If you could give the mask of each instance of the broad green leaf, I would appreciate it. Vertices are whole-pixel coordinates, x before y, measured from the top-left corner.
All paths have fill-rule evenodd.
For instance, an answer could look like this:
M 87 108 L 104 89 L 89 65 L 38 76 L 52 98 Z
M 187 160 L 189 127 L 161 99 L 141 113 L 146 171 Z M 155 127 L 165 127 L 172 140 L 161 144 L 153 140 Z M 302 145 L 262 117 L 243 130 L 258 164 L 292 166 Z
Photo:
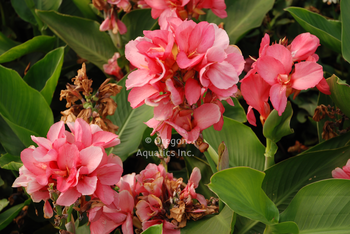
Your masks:
M 341 179 L 331 179 L 329 180 L 320 181 L 306 186 L 299 191 L 285 211 L 281 215 L 281 221 L 294 221 L 298 226 L 301 234 L 305 233 L 312 234 L 328 233 L 337 234 L 342 234 L 349 233 L 350 227 L 350 181 Z
M 163 224 L 158 224 L 160 225 L 154 225 L 148 228 L 144 231 L 143 230 L 142 234 L 162 234 Z
M 268 138 L 274 142 L 277 143 L 281 138 L 294 132 L 290 127 L 290 121 L 293 114 L 293 110 L 289 101 L 288 103 L 285 110 L 282 114 L 283 115 L 279 116 L 277 110 L 274 109 L 269 115 L 265 122 L 263 129 L 263 133 L 266 138 Z
M 350 96 L 350 86 L 344 81 L 338 78 L 338 77 L 334 75 L 326 80 L 330 88 L 331 94 L 331 98 L 336 105 L 347 117 L 350 117 L 350 108 L 349 104 Z
M 222 102 L 225 109 L 225 111 L 223 115 L 230 118 L 242 123 L 247 121 L 246 114 L 243 108 L 240 104 L 237 98 L 232 98 L 234 105 L 234 106 L 229 105 L 229 104 L 225 101 Z
M 130 91 L 126 91 L 125 84 L 126 76 L 117 84 L 123 86 L 123 88 L 120 93 L 112 97 L 118 105 L 114 115 L 109 117 L 112 122 L 120 128 L 117 133 L 122 143 L 114 147 L 113 153 L 117 155 L 124 161 L 128 156 L 137 151 L 138 148 L 142 139 L 143 133 L 148 126 L 144 123 L 153 117 L 153 108 L 146 105 L 141 106 L 135 109 L 131 108 L 131 107 L 128 101 L 128 95 Z
M 14 218 L 15 218 L 25 205 L 27 205 L 32 201 L 29 199 L 23 203 L 16 205 L 1 213 L 0 214 L 0 230 L 4 229 L 6 226 L 12 222 Z
M 341 1 L 340 4 L 341 10 L 342 8 L 341 20 L 342 24 L 341 37 L 341 44 L 342 54 L 345 60 L 349 62 L 350 62 L 350 47 L 349 43 L 350 39 L 350 15 L 348 14 L 346 14 L 346 10 L 350 9 L 350 2 L 348 1 Z
M 273 6 L 275 0 L 236 0 L 234 1 L 230 0 L 226 0 L 226 11 L 228 15 L 226 18 L 222 19 L 217 16 L 211 11 L 209 10 L 206 17 L 206 21 L 213 23 L 220 24 L 222 21 L 224 24 L 224 28 L 228 35 L 230 39 L 230 44 L 235 44 L 248 32 L 252 29 L 260 26 L 266 14 Z
M 186 225 L 187 226 L 182 229 L 181 230 L 181 234 L 198 234 L 209 233 L 230 234 L 231 232 L 231 222 L 233 221 L 234 215 L 233 211 L 227 206 L 225 206 L 221 212 L 217 215 L 210 217 L 205 217 L 202 219 L 195 221 L 188 221 Z
M 14 47 L 20 44 L 20 43 L 17 42 L 12 40 L 7 37 L 2 33 L 0 31 L 0 54 L 2 54 L 7 51 L 13 47 Z
M 87 224 L 89 223 L 85 224 L 79 227 L 76 226 L 76 230 L 75 234 L 89 234 L 90 232 L 90 226 Z
M 23 166 L 23 164 L 20 157 L 18 156 L 14 156 L 7 153 L 7 154 L 2 155 L 0 158 L 0 167 L 4 169 L 18 171 L 21 166 Z
M 208 188 L 207 185 L 210 181 L 210 179 L 213 174 L 208 163 L 197 157 L 193 156 L 188 156 L 190 157 L 183 157 L 185 161 L 186 165 L 187 173 L 189 179 L 194 168 L 196 167 L 200 169 L 201 175 L 201 180 L 199 181 L 199 185 L 197 189 L 196 190 L 197 193 L 201 194 L 207 198 L 208 199 L 214 195 Z
M 300 154 L 305 154 L 310 152 L 314 152 L 322 150 L 326 150 L 339 148 L 343 147 L 350 142 L 350 132 L 348 132 L 346 133 L 341 135 L 330 139 L 321 143 L 320 143 L 313 147 L 308 149 Z
M 15 46 L 11 48 L 5 52 L 0 55 L 0 63 L 2 63 L 9 62 L 21 57 L 22 56 L 36 51 L 45 52 L 49 51 L 53 49 L 56 41 L 55 37 L 47 36 L 37 36 L 17 46 Z
M 53 115 L 49 106 L 42 95 L 36 90 L 27 85 L 18 74 L 18 73 L 10 69 L 0 66 L 0 128 L 0 139 L 1 143 L 7 152 L 17 156 L 23 148 L 33 144 L 29 135 L 46 136 L 47 132 L 53 123 Z M 15 92 L 18 95 L 14 95 Z
M 46 23 L 53 32 L 64 41 L 81 57 L 90 61 L 103 70 L 103 64 L 107 64 L 109 59 L 113 56 L 116 51 L 116 49 L 111 39 L 108 34 L 99 30 L 99 24 L 95 21 L 73 16 L 64 15 L 53 11 L 39 11 L 35 11 L 42 21 Z
M 246 167 L 235 167 L 218 172 L 213 175 L 211 179 L 211 183 L 208 185 L 211 190 L 218 195 L 219 198 L 235 212 L 240 215 L 255 220 L 260 221 L 266 224 L 274 224 L 278 222 L 279 218 L 279 213 L 277 208 L 274 203 L 270 200 L 264 192 L 261 187 L 264 177 L 264 173 L 254 169 Z
M 313 182 L 329 178 L 332 178 L 331 173 L 335 168 L 344 166 L 349 158 L 350 150 L 350 146 L 346 146 L 341 148 L 329 150 L 324 150 L 302 154 L 302 155 L 293 157 L 283 161 L 271 167 L 265 171 L 266 175 L 264 179 L 262 187 L 271 200 L 275 203 L 280 211 L 283 211 L 288 205 L 296 193 L 304 186 Z
M 341 53 L 341 22 L 336 20 L 328 20 L 324 17 L 319 14 L 309 11 L 303 8 L 295 7 L 290 7 L 286 9 L 294 18 L 304 29 L 312 34 L 316 35 L 320 40 L 321 44 L 326 46 L 338 53 Z
M 63 62 L 64 54 L 64 47 L 61 47 L 54 50 L 49 53 L 42 59 L 32 66 L 27 73 L 23 78 L 27 83 L 29 85 L 40 92 L 44 97 L 48 104 L 50 105 L 60 74 Z
M 121 20 L 126 26 L 127 28 L 127 33 L 123 35 L 122 36 L 123 41 L 127 43 L 128 42 L 135 39 L 139 36 L 143 36 L 143 30 L 150 30 L 154 28 L 157 24 L 157 20 L 152 18 L 151 15 L 151 9 L 137 9 L 125 14 Z
M 89 0 L 73 0 L 74 4 L 77 6 L 84 16 L 86 18 L 88 18 L 92 20 L 98 20 L 98 18 L 90 6 L 91 3 L 93 3 Z
M 1 199 L 0 202 L 0 213 L 9 203 L 8 199 L 4 198 L 5 199 Z
M 254 168 L 258 170 L 264 170 L 264 166 L 265 156 L 264 158 L 265 147 L 261 143 L 255 134 L 250 128 L 243 124 L 231 119 L 224 117 L 224 124 L 221 131 L 217 131 L 212 127 L 209 128 L 203 131 L 203 135 L 206 142 L 211 146 L 213 150 L 217 151 L 221 142 L 224 141 L 228 150 L 229 156 L 229 163 L 230 167 L 241 166 L 248 166 Z M 217 164 L 217 159 L 213 161 Z
M 31 11 L 28 7 L 25 1 L 26 0 L 11 0 L 11 3 L 14 9 L 21 19 L 30 23 L 34 25 L 37 25 L 37 23 L 34 16 Z M 62 1 L 63 0 L 33 0 L 36 9 L 45 10 L 53 10 L 57 11 Z
M 265 230 L 264 233 L 265 234 L 299 234 L 299 230 L 297 225 L 295 222 L 287 221 L 289 222 L 284 222 L 273 225 L 268 225 Z

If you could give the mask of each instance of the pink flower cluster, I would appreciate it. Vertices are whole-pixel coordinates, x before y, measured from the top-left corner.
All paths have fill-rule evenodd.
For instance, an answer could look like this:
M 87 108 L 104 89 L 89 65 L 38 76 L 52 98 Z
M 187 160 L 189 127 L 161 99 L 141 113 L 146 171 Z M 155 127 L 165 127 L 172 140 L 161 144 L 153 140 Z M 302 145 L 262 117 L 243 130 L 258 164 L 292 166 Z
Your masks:
M 126 12 L 129 12 L 131 8 L 131 4 L 130 4 L 129 0 L 107 0 L 104 7 L 104 12 L 105 20 L 101 23 L 100 27 L 100 31 L 104 31 L 111 30 L 114 34 L 121 33 L 119 34 L 124 34 L 128 31 L 125 25 L 118 17 L 118 11 L 122 9 Z
M 221 130 L 223 123 L 223 117 L 224 107 L 220 101 L 225 100 L 233 106 L 232 98 L 238 90 L 236 85 L 239 80 L 238 76 L 244 68 L 244 60 L 238 47 L 230 45 L 227 33 L 216 25 L 205 22 L 196 23 L 192 21 L 183 21 L 178 18 L 168 18 L 168 30 L 144 31 L 145 37 L 139 37 L 126 45 L 125 56 L 137 69 L 130 74 L 126 82 L 127 89 L 132 89 L 129 94 L 128 99 L 132 107 L 136 108 L 144 104 L 154 107 L 154 117 L 146 123 L 149 127 L 153 128 L 153 133 L 158 132 L 163 142 L 163 146 L 167 149 L 173 127 L 189 143 L 195 142 L 198 138 L 201 131 L 213 125 L 216 130 Z
M 318 58 L 315 52 L 319 45 L 319 39 L 315 36 L 308 33 L 303 33 L 296 37 L 289 46 L 283 39 L 279 44 L 270 45 L 270 37 L 266 34 L 261 42 L 259 52 L 259 57 L 256 62 L 252 64 L 252 68 L 241 82 L 241 91 L 244 98 L 247 102 L 249 106 L 247 116 L 250 123 L 256 126 L 256 120 L 253 112 L 253 108 L 260 112 L 262 122 L 267 118 L 271 110 L 268 101 L 269 97 L 273 106 L 281 116 L 287 106 L 287 97 L 294 92 L 294 97 L 299 94 L 300 90 L 305 90 L 316 86 L 320 91 L 326 94 L 330 94 L 329 87 L 326 81 L 323 77 L 323 70 L 321 65 L 317 64 Z
M 194 18 L 198 19 L 199 15 L 202 15 L 206 13 L 201 9 L 211 9 L 218 17 L 223 18 L 227 17 L 226 5 L 224 0 L 214 0 L 216 1 L 210 0 L 145 0 L 147 5 L 152 8 L 151 14 L 154 19 L 159 18 L 159 24 L 163 30 L 162 25 L 167 24 L 166 19 L 168 17 L 177 17 L 183 20 L 188 19 Z
M 91 209 L 88 210 L 91 234 L 100 234 L 109 233 L 120 225 L 124 234 L 134 234 L 133 225 L 138 228 L 144 230 L 151 226 L 163 223 L 163 234 L 180 234 L 179 227 L 169 220 L 173 218 L 171 215 L 171 207 L 176 207 L 181 200 L 188 208 L 193 205 L 193 199 L 197 199 L 202 205 L 202 207 L 206 207 L 207 203 L 206 199 L 201 195 L 196 193 L 195 191 L 201 178 L 200 172 L 198 168 L 194 168 L 186 188 L 181 188 L 182 183 L 182 179 L 174 179 L 172 173 L 167 173 L 162 165 L 148 164 L 146 168 L 137 175 L 134 173 L 123 176 L 117 185 L 119 189 L 118 192 L 114 192 L 114 201 L 109 204 L 104 204 L 92 201 Z M 204 212 L 206 209 L 197 210 L 190 212 Z M 188 218 L 184 216 L 185 220 Z
M 48 202 L 52 192 L 58 194 L 58 199 L 55 201 L 57 205 L 65 206 L 69 206 L 75 203 L 79 197 L 88 195 L 94 197 L 99 198 L 103 203 L 108 204 L 112 203 L 114 190 L 110 187 L 119 182 L 123 170 L 122 166 L 122 162 L 118 156 L 110 155 L 108 157 L 104 149 L 117 145 L 120 141 L 115 134 L 101 130 L 101 128 L 94 124 L 90 125 L 83 120 L 78 118 L 75 123 L 68 123 L 71 132 L 66 131 L 63 121 L 58 122 L 51 126 L 46 138 L 32 136 L 32 140 L 39 146 L 35 148 L 34 146 L 26 149 L 21 152 L 21 159 L 24 165 L 19 169 L 20 175 L 14 182 L 13 187 L 25 187 L 28 193 L 35 202 L 45 201 L 44 211 L 47 217 L 52 216 L 52 209 Z
M 336 178 L 345 179 L 350 179 L 350 159 L 349 159 L 346 164 L 342 169 L 338 167 L 334 170 L 332 172 L 332 177 Z

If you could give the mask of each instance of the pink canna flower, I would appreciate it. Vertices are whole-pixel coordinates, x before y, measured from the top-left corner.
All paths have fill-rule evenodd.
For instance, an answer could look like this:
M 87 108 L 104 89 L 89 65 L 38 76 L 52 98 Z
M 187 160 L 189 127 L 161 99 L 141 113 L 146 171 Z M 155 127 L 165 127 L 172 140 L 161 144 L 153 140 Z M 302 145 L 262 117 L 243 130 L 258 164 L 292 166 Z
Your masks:
M 309 33 L 304 33 L 297 36 L 288 47 L 291 53 L 293 60 L 294 61 L 298 61 L 307 60 L 309 56 L 312 56 L 315 52 L 320 44 L 319 39 L 315 36 Z
M 100 31 L 105 31 L 110 30 L 115 34 L 117 34 L 119 32 L 121 34 L 125 34 L 127 31 L 127 29 L 124 23 L 120 20 L 117 17 L 117 20 L 113 11 L 109 13 L 108 13 L 105 20 L 101 23 L 100 27 Z
M 264 56 L 258 59 L 256 67 L 258 73 L 266 82 L 272 86 L 270 90 L 270 100 L 280 116 L 283 112 L 287 103 L 287 97 L 292 91 L 292 89 L 299 90 L 305 90 L 316 86 L 320 82 L 323 77 L 323 71 L 322 66 L 314 62 L 304 61 L 306 62 L 300 62 L 294 65 L 294 70 L 292 73 L 293 61 L 292 55 L 289 50 L 283 46 L 278 44 L 276 44 L 266 48 Z
M 350 179 L 350 159 L 349 159 L 346 164 L 342 169 L 338 167 L 334 170 L 332 172 L 332 176 L 335 178 L 346 179 Z
M 196 199 L 203 205 L 206 206 L 207 204 L 207 202 L 204 196 L 195 192 L 195 190 L 198 186 L 201 179 L 201 174 L 199 168 L 195 167 L 193 170 L 186 186 L 182 191 L 180 195 L 180 199 L 183 200 L 189 197 Z M 191 199 L 187 199 L 187 202 L 192 202 L 192 200 Z
M 131 4 L 130 4 L 129 0 L 107 0 L 108 3 L 112 5 L 115 5 L 120 8 L 124 10 L 125 12 L 129 12 L 131 8 Z
M 144 222 L 161 213 L 162 213 L 163 207 L 162 202 L 159 198 L 154 195 L 150 194 L 143 199 L 138 202 L 136 206 L 136 214 L 141 222 Z
M 112 58 L 108 60 L 108 64 L 104 64 L 103 66 L 104 72 L 110 75 L 112 75 L 116 77 L 119 80 L 123 78 L 123 71 L 122 73 L 121 69 L 118 64 L 117 60 L 120 56 L 120 55 L 117 51 Z

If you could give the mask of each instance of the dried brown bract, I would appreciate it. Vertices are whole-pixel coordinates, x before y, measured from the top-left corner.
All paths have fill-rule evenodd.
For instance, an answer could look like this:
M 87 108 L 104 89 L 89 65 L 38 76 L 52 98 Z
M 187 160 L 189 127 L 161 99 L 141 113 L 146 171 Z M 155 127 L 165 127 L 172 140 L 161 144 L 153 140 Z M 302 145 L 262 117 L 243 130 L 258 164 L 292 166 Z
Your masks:
M 116 95 L 121 91 L 122 87 L 116 84 L 108 83 L 110 78 L 105 80 L 101 85 L 95 95 L 93 94 L 93 90 L 91 86 L 93 81 L 89 79 L 86 73 L 86 67 L 83 62 L 81 69 L 78 72 L 77 76 L 72 79 L 75 85 L 69 84 L 66 85 L 67 89 L 61 91 L 60 100 L 66 99 L 67 103 L 65 107 L 70 108 L 61 112 L 62 115 L 61 120 L 65 122 L 74 122 L 78 118 L 84 119 L 87 123 L 96 124 L 102 129 L 106 131 L 114 132 L 118 130 L 118 126 L 114 125 L 110 120 L 106 118 L 109 115 L 113 115 L 116 110 L 117 105 L 111 97 Z M 82 103 L 77 104 L 78 100 Z

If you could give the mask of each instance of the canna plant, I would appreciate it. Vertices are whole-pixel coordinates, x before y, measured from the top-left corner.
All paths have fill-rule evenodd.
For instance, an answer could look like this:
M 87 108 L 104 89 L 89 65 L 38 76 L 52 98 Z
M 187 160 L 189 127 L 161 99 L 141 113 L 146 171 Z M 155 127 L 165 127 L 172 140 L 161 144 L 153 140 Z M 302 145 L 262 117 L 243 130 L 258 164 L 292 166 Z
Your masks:
M 24 0 L 13 0 L 0 3 L 1 22 L 0 65 L 0 230 L 6 233 L 146 233 L 156 234 L 203 233 L 348 233 L 350 229 L 350 195 L 349 164 L 350 116 L 349 57 L 350 24 L 346 11 L 350 6 L 348 1 L 221 0 L 217 1 L 201 0 Z

